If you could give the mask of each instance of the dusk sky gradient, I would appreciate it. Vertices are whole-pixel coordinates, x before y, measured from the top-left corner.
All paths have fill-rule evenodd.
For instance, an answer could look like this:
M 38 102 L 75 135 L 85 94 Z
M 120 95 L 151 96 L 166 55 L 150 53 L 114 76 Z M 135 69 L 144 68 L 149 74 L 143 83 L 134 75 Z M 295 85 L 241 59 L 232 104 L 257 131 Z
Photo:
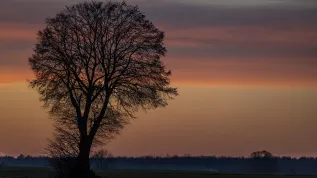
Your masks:
M 168 50 L 167 56 L 162 59 L 168 68 L 173 72 L 172 85 L 179 88 L 180 96 L 169 102 L 169 106 L 146 113 L 137 113 L 138 119 L 134 120 L 112 141 L 106 147 L 113 155 L 129 156 L 178 154 L 205 155 L 248 156 L 251 152 L 265 149 L 277 155 L 302 156 L 317 156 L 317 17 L 317 0 L 139 0 L 126 0 L 130 4 L 136 4 L 155 25 L 166 33 L 165 43 Z M 53 16 L 66 6 L 81 1 L 77 0 L 0 0 L 0 152 L 11 155 L 25 154 L 38 155 L 42 153 L 52 132 L 52 124 L 46 112 L 42 107 L 37 92 L 28 87 L 26 80 L 34 77 L 28 64 L 28 60 L 36 41 L 36 33 L 45 26 L 45 18 Z

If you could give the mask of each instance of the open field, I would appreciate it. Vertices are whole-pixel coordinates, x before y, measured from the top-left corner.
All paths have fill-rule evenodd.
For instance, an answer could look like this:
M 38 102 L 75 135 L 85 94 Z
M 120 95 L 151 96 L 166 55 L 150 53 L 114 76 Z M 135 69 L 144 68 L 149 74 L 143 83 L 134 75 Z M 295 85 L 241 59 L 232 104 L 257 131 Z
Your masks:
M 233 174 L 217 174 L 208 172 L 174 171 L 145 171 L 95 171 L 100 175 L 104 177 L 111 178 L 128 178 L 126 177 L 133 178 L 181 178 L 185 177 L 194 178 L 205 178 L 209 177 L 214 178 L 236 178 L 234 177 L 243 178 L 249 178 L 253 177 L 262 178 L 292 178 L 317 178 L 317 176 L 311 176 L 291 175 L 293 176 L 285 175 L 255 175 Z M 49 169 L 45 168 L 2 168 L 0 171 L 0 178 L 27 178 L 25 177 L 32 178 L 53 178 L 53 171 Z

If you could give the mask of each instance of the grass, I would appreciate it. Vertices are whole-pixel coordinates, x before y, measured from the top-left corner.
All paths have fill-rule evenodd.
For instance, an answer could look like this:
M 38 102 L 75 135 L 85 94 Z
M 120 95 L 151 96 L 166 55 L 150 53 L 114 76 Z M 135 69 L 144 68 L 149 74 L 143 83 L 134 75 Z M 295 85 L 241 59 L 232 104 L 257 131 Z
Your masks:
M 220 174 L 207 172 L 185 171 L 146 171 L 142 170 L 138 171 L 136 170 L 134 171 L 96 171 L 97 174 L 107 178 L 181 178 L 185 177 L 192 178 L 236 178 L 234 177 L 243 178 L 252 178 L 250 177 L 264 178 L 317 178 L 317 176 L 306 176 L 294 175 L 290 176 L 284 175 L 259 175 L 237 174 Z M 0 171 L 0 178 L 26 178 L 24 177 L 31 178 L 53 178 L 53 171 L 48 168 L 2 168 Z
M 26 167 L 24 168 L 4 167 L 0 169 L 0 178 L 22 178 L 26 177 L 31 178 L 53 178 L 53 172 L 51 169 L 47 168 L 38 168 L 32 167 L 28 168 Z

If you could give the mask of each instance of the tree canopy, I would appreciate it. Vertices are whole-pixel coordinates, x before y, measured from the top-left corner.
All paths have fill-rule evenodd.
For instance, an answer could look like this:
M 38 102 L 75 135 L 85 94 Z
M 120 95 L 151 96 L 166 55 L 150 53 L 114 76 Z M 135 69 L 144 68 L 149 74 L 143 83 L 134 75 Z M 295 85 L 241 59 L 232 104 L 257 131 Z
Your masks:
M 84 156 L 87 162 L 87 153 L 91 148 L 94 138 L 99 134 L 104 135 L 110 133 L 115 133 L 127 123 L 129 118 L 133 118 L 135 112 L 141 109 L 145 110 L 167 106 L 167 100 L 178 94 L 177 89 L 170 86 L 171 71 L 167 69 L 161 59 L 167 51 L 163 43 L 164 33 L 155 27 L 153 23 L 146 19 L 144 14 L 140 12 L 137 6 L 128 5 L 124 2 L 85 2 L 67 8 L 52 18 L 47 18 L 45 28 L 38 32 L 37 42 L 33 54 L 29 59 L 29 63 L 36 76 L 34 80 L 30 81 L 30 86 L 36 89 L 40 95 L 45 107 L 49 108 L 50 116 L 59 124 L 75 125 L 79 135 L 79 157 Z

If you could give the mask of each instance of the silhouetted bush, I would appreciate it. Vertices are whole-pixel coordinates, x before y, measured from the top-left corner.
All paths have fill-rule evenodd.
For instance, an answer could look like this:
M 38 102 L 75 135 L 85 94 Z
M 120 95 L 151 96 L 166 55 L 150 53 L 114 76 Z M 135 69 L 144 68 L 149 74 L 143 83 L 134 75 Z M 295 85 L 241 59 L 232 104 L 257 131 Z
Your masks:
M 92 171 L 91 171 L 87 174 L 82 174 L 81 170 L 78 170 L 77 167 L 79 167 L 75 164 L 77 164 L 76 158 L 70 157 L 56 157 L 50 159 L 50 163 L 53 168 L 55 171 L 55 178 L 102 178 L 98 176 Z
M 70 178 L 72 174 L 72 171 L 75 171 L 75 159 L 73 158 L 52 158 L 50 161 L 51 166 L 52 166 L 55 171 L 55 177 L 58 178 Z

